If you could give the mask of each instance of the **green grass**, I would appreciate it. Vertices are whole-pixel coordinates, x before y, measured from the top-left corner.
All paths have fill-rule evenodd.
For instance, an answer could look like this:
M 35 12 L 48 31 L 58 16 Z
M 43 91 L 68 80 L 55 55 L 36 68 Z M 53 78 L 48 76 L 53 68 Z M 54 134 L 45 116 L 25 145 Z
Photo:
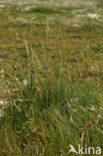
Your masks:
M 51 14 L 61 13 L 60 12 L 59 10 L 55 10 L 50 8 L 43 8 L 45 7 L 41 8 L 43 7 L 40 7 L 36 8 L 32 8 L 27 12 L 30 13 L 37 13 L 48 14 L 46 15 Z
M 103 101 L 103 54 L 102 37 L 103 31 L 102 10 L 97 8 L 102 8 L 101 1 L 94 1 L 92 9 L 89 4 L 85 7 L 84 3 L 80 5 L 72 5 L 64 7 L 59 6 L 53 7 L 39 5 L 35 6 L 29 5 L 15 6 L 5 7 L 5 12 L 1 7 L 0 10 L 0 58 L 0 103 L 4 102 L 3 106 L 0 105 L 1 116 L 0 119 L 0 155 L 11 155 L 16 156 L 24 155 L 29 156 L 33 155 L 48 156 L 57 156 L 61 155 L 65 156 L 69 155 L 73 156 L 73 153 L 68 154 L 70 144 L 77 148 L 79 144 L 95 147 L 99 146 L 103 149 Z M 87 17 L 88 13 L 93 14 L 99 14 L 98 19 Z
M 24 155 L 25 152 L 27 156 L 28 155 L 38 154 L 41 155 L 60 155 L 61 152 L 65 156 L 68 152 L 69 148 L 69 144 L 73 144 L 76 148 L 79 143 L 86 144 L 89 146 L 98 146 L 103 147 L 103 144 L 101 138 L 103 126 L 102 128 L 102 101 L 103 95 L 98 91 L 89 87 L 89 86 L 85 87 L 81 87 L 77 86 L 71 87 L 62 81 L 64 80 L 53 77 L 48 79 L 44 82 L 42 82 L 40 86 L 36 86 L 36 84 L 32 82 L 32 87 L 31 83 L 22 91 L 22 95 L 12 97 L 10 105 L 5 112 L 5 116 L 1 118 L 0 124 L 2 125 L 0 136 L 1 140 L 0 148 L 2 149 L 5 144 L 5 152 L 2 154 L 17 155 Z M 82 142 L 80 142 L 83 131 L 85 135 Z M 92 126 L 88 127 L 89 123 Z

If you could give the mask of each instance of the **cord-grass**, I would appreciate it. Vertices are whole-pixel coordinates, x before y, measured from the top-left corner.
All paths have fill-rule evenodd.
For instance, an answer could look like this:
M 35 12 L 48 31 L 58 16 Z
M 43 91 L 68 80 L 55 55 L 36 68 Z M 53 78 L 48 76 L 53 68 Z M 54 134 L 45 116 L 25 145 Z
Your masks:
M 71 144 L 77 149 L 79 144 L 84 146 L 87 145 L 90 147 L 99 147 L 103 148 L 103 78 L 103 48 L 102 43 L 103 25 L 102 14 L 103 14 L 101 1 L 94 0 L 89 2 L 88 4 L 81 1 L 77 3 L 71 3 L 64 0 L 61 7 L 60 3 L 43 2 L 32 4 L 22 4 L 17 5 L 18 3 L 14 6 L 14 3 L 9 3 L 10 5 L 0 3 L 0 49 L 0 155 L 33 156 L 62 156 L 73 155 L 73 153 L 69 154 L 68 153 Z M 92 3 L 93 8 L 90 7 Z

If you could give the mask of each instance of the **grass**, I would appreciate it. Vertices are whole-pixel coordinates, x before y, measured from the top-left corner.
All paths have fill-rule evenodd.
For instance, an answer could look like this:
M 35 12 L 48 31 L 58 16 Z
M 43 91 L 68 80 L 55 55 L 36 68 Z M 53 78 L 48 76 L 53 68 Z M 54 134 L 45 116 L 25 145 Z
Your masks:
M 48 14 L 46 15 L 50 14 L 53 14 L 60 13 L 60 11 L 49 8 L 43 8 L 45 7 L 41 8 L 43 7 L 39 7 L 35 8 L 31 8 L 28 12 L 29 13 L 37 13 Z
M 0 155 L 26 155 L 57 156 L 61 155 L 62 156 L 73 155 L 73 153 L 67 154 L 70 148 L 69 145 L 72 144 L 77 150 L 78 144 L 96 147 L 100 146 L 103 150 L 103 144 L 102 140 L 103 136 L 103 88 L 103 57 L 102 34 L 103 32 L 102 9 L 101 1 L 90 2 L 95 6 L 91 9 L 91 4 L 86 6 L 80 2 L 81 5 L 74 4 L 67 7 L 58 5 L 56 3 L 56 7 L 50 6 L 45 7 L 41 5 L 32 6 L 27 4 L 19 6 L 5 6 L 5 11 L 0 7 L 0 16 L 2 20 L 0 20 L 0 98 L 0 115 L 1 113 L 0 122 Z M 93 14 L 97 14 L 99 15 L 97 19 L 88 17 L 88 13 Z
M 40 85 L 39 91 L 37 86 L 32 84 L 28 84 L 26 88 L 23 91 L 21 95 L 23 97 L 18 96 L 11 98 L 11 104 L 6 111 L 4 117 L 2 117 L 1 122 L 2 126 L 1 131 L 1 137 L 2 141 L 0 145 L 1 150 L 5 144 L 5 151 L 3 151 L 3 154 L 16 155 L 14 154 L 20 155 L 24 155 L 25 152 L 27 156 L 35 154 L 42 155 L 57 155 L 68 153 L 68 144 L 72 143 L 74 145 L 79 144 L 83 131 L 85 134 L 82 144 L 86 144 L 95 146 L 97 145 L 103 147 L 101 138 L 102 132 L 102 95 L 96 90 L 89 87 L 77 87 L 79 86 L 72 87 L 68 86 L 60 79 L 54 77 L 49 79 L 48 79 Z M 89 128 L 88 126 L 90 122 L 91 126 Z M 2 154 L 2 149 L 1 152 Z

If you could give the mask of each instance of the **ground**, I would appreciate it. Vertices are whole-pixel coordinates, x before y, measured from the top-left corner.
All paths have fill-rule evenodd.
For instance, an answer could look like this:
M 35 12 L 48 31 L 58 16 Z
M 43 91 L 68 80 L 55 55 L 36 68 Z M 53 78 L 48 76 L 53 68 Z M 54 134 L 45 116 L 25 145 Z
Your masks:
M 102 114 L 103 110 L 103 37 L 103 4 L 102 0 L 91 0 L 85 1 L 81 0 L 67 1 L 68 0 L 54 2 L 53 0 L 47 1 L 43 1 L 23 0 L 19 1 L 3 0 L 0 3 L 0 80 L 0 106 L 1 108 L 0 113 L 1 117 L 0 124 L 1 129 L 0 132 L 0 140 L 2 140 L 0 147 L 1 155 L 51 155 L 49 156 L 58 155 L 68 155 L 69 145 L 72 144 L 77 148 L 78 144 L 92 146 L 99 146 L 103 149 L 103 144 L 102 140 L 103 136 Z

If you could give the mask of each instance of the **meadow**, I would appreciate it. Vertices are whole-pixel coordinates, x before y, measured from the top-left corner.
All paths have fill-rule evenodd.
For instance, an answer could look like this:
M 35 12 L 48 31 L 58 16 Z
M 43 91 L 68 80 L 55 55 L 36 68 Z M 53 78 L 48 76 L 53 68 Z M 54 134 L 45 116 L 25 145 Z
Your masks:
M 79 144 L 82 146 L 88 145 L 90 147 L 101 147 L 102 151 L 101 156 L 103 153 L 103 0 L 88 0 L 85 2 L 82 0 L 72 0 L 57 1 L 52 0 L 46 1 L 21 0 L 23 1 L 2 0 L 0 3 L 0 156 L 75 156 L 75 153 L 69 153 L 70 145 L 71 144 L 77 149 Z

